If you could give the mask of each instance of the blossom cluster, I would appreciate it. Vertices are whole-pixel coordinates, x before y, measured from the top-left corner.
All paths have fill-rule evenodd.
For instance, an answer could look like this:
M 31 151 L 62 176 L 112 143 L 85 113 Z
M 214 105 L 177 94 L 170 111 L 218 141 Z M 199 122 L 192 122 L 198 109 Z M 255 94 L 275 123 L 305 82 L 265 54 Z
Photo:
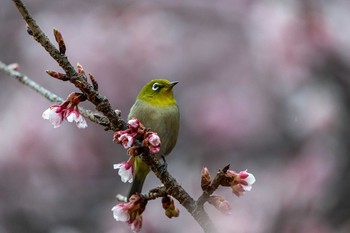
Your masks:
M 219 177 L 220 178 L 216 177 L 213 182 L 208 169 L 204 167 L 201 172 L 201 186 L 203 191 L 206 192 L 212 193 L 219 185 L 224 186 L 231 187 L 232 191 L 235 195 L 239 197 L 243 195 L 247 191 L 251 191 L 252 187 L 256 180 L 253 174 L 247 172 L 247 170 L 243 171 L 237 172 L 230 170 L 228 170 L 228 166 L 222 173 L 218 172 Z M 222 197 L 216 195 L 212 195 L 208 197 L 208 202 L 221 212 L 225 214 L 231 214 L 231 208 L 229 202 Z
M 46 110 L 44 111 L 42 115 L 43 119 L 49 120 L 50 123 L 56 128 L 60 127 L 63 121 L 66 120 L 69 122 L 74 122 L 78 128 L 86 128 L 87 124 L 85 119 L 80 113 L 78 108 L 78 104 L 85 98 L 82 94 L 73 92 L 68 97 L 66 101 L 61 104 L 55 104 L 51 106 Z
M 234 194 L 239 197 L 243 195 L 246 191 L 251 191 L 252 187 L 252 184 L 254 184 L 256 180 L 253 174 L 247 172 L 247 170 L 243 171 L 241 171 L 238 173 L 234 171 L 230 170 L 229 169 L 226 173 L 226 176 L 229 180 L 229 184 L 231 187 Z
M 124 183 L 129 182 L 130 184 L 133 180 L 134 168 L 133 164 L 134 162 L 134 156 L 138 155 L 138 150 L 136 146 L 134 146 L 136 140 L 140 140 L 143 147 L 147 148 L 151 154 L 155 154 L 159 152 L 161 143 L 158 134 L 154 132 L 151 132 L 143 126 L 139 120 L 135 118 L 133 118 L 128 121 L 128 129 L 120 131 L 115 132 L 113 140 L 117 143 L 123 145 L 124 148 L 127 149 L 130 156 L 129 160 L 126 162 L 122 162 L 114 165 L 114 169 L 119 169 L 118 173 L 121 177 L 121 179 Z
M 154 132 L 150 132 L 148 128 L 147 130 L 140 121 L 136 118 L 133 118 L 128 121 L 128 129 L 115 132 L 113 140 L 114 141 L 119 144 L 123 145 L 124 149 L 129 149 L 133 147 L 134 145 L 135 139 L 142 140 L 142 146 L 147 147 L 148 147 L 149 151 L 151 154 L 155 154 L 159 152 L 161 143 L 158 134 Z
M 147 200 L 143 198 L 140 194 L 135 194 L 130 197 L 129 202 L 126 203 L 122 203 L 118 204 L 112 208 L 113 216 L 117 222 L 118 221 L 125 222 L 129 224 L 133 232 L 139 232 L 142 226 L 142 214 L 145 209 L 147 202 Z
M 243 195 L 246 191 L 251 191 L 252 187 L 256 180 L 253 174 L 247 172 L 247 170 L 243 171 L 241 171 L 238 173 L 234 171 L 230 170 L 227 169 L 224 174 L 224 178 L 220 180 L 220 181 L 219 185 L 231 187 L 234 194 L 239 197 Z M 212 188 L 211 186 L 213 181 L 209 173 L 209 170 L 205 167 L 204 167 L 201 172 L 201 186 L 203 190 L 204 191 L 208 191 L 207 190 Z

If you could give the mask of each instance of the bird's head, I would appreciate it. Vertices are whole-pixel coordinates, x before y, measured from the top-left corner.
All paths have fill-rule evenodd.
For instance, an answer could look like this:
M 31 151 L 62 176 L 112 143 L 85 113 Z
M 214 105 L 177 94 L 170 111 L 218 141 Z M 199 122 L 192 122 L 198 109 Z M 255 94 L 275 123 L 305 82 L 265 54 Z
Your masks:
M 161 106 L 165 106 L 175 104 L 176 102 L 175 98 L 173 96 L 173 87 L 178 83 L 177 81 L 173 82 L 163 79 L 156 79 L 149 82 L 145 85 L 143 87 L 139 93 L 137 97 L 139 99 L 151 104 Z

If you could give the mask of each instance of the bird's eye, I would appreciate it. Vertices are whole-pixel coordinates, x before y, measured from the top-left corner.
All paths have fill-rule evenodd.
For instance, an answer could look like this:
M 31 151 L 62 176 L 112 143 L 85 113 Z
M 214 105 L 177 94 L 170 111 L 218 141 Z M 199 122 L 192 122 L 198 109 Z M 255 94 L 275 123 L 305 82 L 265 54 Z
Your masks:
M 160 86 L 158 83 L 154 83 L 152 86 L 152 90 L 156 91 L 157 90 L 161 87 Z

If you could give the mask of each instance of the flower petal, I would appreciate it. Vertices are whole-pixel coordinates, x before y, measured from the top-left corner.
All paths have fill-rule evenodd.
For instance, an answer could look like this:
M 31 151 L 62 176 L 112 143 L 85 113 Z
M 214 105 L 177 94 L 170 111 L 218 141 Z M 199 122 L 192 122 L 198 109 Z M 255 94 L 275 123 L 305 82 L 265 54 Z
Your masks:
M 129 221 L 130 217 L 130 216 L 126 208 L 123 208 L 124 204 L 119 204 L 115 206 L 111 209 L 113 212 L 113 217 L 114 217 L 116 221 L 120 221 L 125 222 Z
M 61 124 L 63 120 L 62 112 L 57 112 L 58 107 L 54 105 L 44 111 L 42 115 L 43 119 L 49 120 L 50 123 L 56 128 L 60 127 Z
M 81 115 L 80 114 L 77 120 L 76 119 L 76 124 L 78 128 L 86 128 L 88 126 L 86 121 L 84 117 Z
M 42 117 L 44 119 L 49 120 L 50 112 L 51 111 L 49 107 L 48 109 L 43 112 Z
M 121 178 L 121 181 L 125 183 L 127 182 L 132 183 L 133 181 L 133 166 L 130 166 L 130 164 L 126 162 L 121 162 L 123 163 L 115 164 L 113 165 L 114 169 L 119 169 L 118 174 Z

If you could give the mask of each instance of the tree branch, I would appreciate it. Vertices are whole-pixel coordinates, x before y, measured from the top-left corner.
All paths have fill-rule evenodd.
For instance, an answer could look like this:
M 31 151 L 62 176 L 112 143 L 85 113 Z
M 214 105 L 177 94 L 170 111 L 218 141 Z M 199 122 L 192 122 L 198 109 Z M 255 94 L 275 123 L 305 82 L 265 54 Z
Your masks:
M 69 78 L 69 81 L 72 83 L 84 93 L 89 101 L 95 105 L 97 110 L 101 112 L 108 118 L 109 122 L 107 128 L 114 131 L 128 128 L 127 127 L 127 124 L 118 116 L 112 108 L 108 100 L 105 96 L 101 96 L 98 92 L 94 90 L 93 86 L 86 82 L 83 77 L 76 72 L 74 68 L 69 61 L 66 55 L 60 53 L 43 32 L 32 17 L 25 6 L 22 1 L 18 0 L 13 0 L 18 10 L 27 24 L 29 30 L 36 41 L 41 44 L 44 48 L 66 73 Z
M 8 76 L 13 78 L 15 79 L 26 86 L 27 86 L 44 97 L 50 101 L 54 103 L 60 103 L 64 102 L 64 99 L 53 93 L 47 89 L 43 87 L 31 79 L 27 76 L 15 70 L 10 66 L 12 65 L 7 65 L 0 61 L 0 70 L 3 70 Z M 104 116 L 97 112 L 95 112 L 79 107 L 79 110 L 82 115 L 93 122 L 105 127 L 109 124 L 109 120 Z
M 203 229 L 207 233 L 212 232 L 210 233 L 216 232 L 216 230 L 213 223 L 204 209 L 203 203 L 198 205 L 194 200 L 170 174 L 163 166 L 158 159 L 153 156 L 147 155 L 141 155 L 143 160 L 150 168 L 161 181 L 164 185 L 168 194 L 172 196 L 179 201 L 180 204 L 184 206 L 193 217 Z
M 63 53 L 65 52 L 57 50 L 40 28 L 30 14 L 24 5 L 21 0 L 13 0 L 18 10 L 27 24 L 30 33 L 38 43 L 40 43 L 44 48 L 66 73 L 69 81 L 82 91 L 89 101 L 95 105 L 96 109 L 104 114 L 108 120 L 105 128 L 115 131 L 127 129 L 127 123 L 121 119 L 112 108 L 107 98 L 101 95 L 94 89 L 93 85 L 89 84 L 83 76 L 78 73 L 70 63 L 67 57 Z M 179 201 L 191 214 L 203 229 L 205 233 L 216 232 L 214 225 L 205 211 L 202 202 L 199 206 L 193 199 L 178 183 L 161 164 L 155 157 L 148 154 L 141 155 L 143 160 L 151 169 L 161 181 L 164 185 L 167 193 Z M 30 82 L 32 86 L 37 86 L 36 91 L 42 94 L 47 98 L 50 96 L 52 97 L 48 98 L 59 102 L 63 100 L 32 81 Z M 21 75 L 18 72 L 9 70 L 5 65 L 0 68 L 13 77 L 20 77 L 19 80 L 26 80 L 28 83 L 28 77 Z M 39 92 L 40 88 L 41 89 L 46 91 Z

